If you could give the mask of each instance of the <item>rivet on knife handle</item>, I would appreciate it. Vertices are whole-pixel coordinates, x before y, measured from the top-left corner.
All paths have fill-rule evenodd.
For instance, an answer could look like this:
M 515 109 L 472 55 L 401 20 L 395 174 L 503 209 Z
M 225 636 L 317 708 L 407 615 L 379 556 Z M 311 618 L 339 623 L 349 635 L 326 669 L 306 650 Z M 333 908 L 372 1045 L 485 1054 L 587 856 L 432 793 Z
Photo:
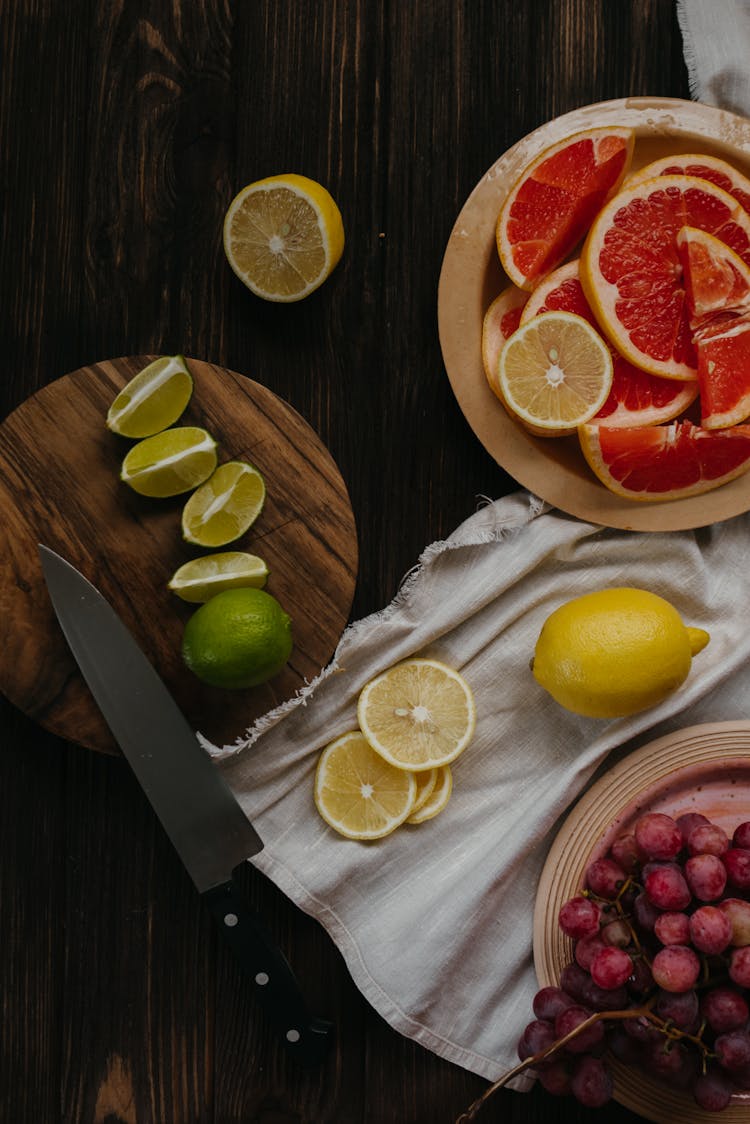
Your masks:
M 303 1065 L 315 1066 L 322 1062 L 331 1044 L 333 1024 L 310 1015 L 305 1004 L 297 981 L 287 961 L 271 939 L 267 937 L 257 915 L 246 904 L 232 881 L 202 894 L 218 925 L 220 930 L 243 968 L 253 982 L 255 993 L 288 1053 Z

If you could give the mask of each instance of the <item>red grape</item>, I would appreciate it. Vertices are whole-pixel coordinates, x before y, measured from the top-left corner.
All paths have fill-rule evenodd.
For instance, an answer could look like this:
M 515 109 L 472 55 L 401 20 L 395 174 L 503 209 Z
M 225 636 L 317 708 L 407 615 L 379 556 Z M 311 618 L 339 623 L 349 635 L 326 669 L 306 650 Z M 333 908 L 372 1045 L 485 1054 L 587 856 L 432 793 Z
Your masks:
M 519 1059 L 522 1061 L 547 1049 L 555 1043 L 556 1039 L 555 1024 L 548 1020 L 537 1019 L 526 1025 L 519 1041 L 517 1049 Z
M 563 1010 L 557 1015 L 554 1025 L 554 1032 L 555 1038 L 561 1038 L 575 1029 L 591 1016 L 591 1012 L 582 1006 L 572 1006 Z M 565 1049 L 570 1053 L 587 1053 L 603 1039 L 605 1031 L 604 1024 L 600 1021 L 592 1024 L 573 1038 L 566 1044 Z
M 728 879 L 737 889 L 744 890 L 750 889 L 750 849 L 734 847 L 730 849 L 722 856 L 722 860 L 727 870 Z
M 667 860 L 674 859 L 682 848 L 682 836 L 679 828 L 672 818 L 662 813 L 647 813 L 639 818 L 635 826 L 634 834 L 639 848 L 648 859 Z
M 649 899 L 644 891 L 636 897 L 633 908 L 635 920 L 638 925 L 643 931 L 648 932 L 653 931 L 656 920 L 661 912 Z
M 632 873 L 640 864 L 640 854 L 634 834 L 630 833 L 624 833 L 616 838 L 611 845 L 610 852 L 613 859 L 625 873 Z
M 729 838 L 724 830 L 716 824 L 707 823 L 695 827 L 690 833 L 687 840 L 687 847 L 690 855 L 709 854 L 719 856 L 725 853 L 729 848 Z
M 574 956 L 577 964 L 588 972 L 590 971 L 591 963 L 598 952 L 603 948 L 607 947 L 601 935 L 597 932 L 581 938 L 575 943 L 574 952 Z
M 732 839 L 732 844 L 734 848 L 750 849 L 750 821 L 745 821 L 736 827 Z
M 682 912 L 664 912 L 657 917 L 654 927 L 654 934 L 663 945 L 683 945 L 688 943 L 690 936 L 688 915 Z
M 693 856 L 686 861 L 684 869 L 686 882 L 693 896 L 702 901 L 716 901 L 723 895 L 727 880 L 727 872 L 723 862 L 716 854 L 702 853 Z
M 691 900 L 691 894 L 687 882 L 679 869 L 669 865 L 653 868 L 645 878 L 645 890 L 648 898 L 657 908 L 672 911 L 680 911 L 686 908 Z
M 561 1059 L 550 1063 L 539 1069 L 537 1074 L 539 1082 L 546 1091 L 554 1095 L 561 1096 L 569 1094 L 571 1090 L 570 1074 L 566 1063 Z
M 678 816 L 675 821 L 681 833 L 683 845 L 687 845 L 687 841 L 691 830 L 696 826 L 703 824 L 707 824 L 710 822 L 706 816 L 700 813 L 690 812 Z
M 588 887 L 596 896 L 611 900 L 615 899 L 627 876 L 625 872 L 616 862 L 608 858 L 603 858 L 593 861 L 588 867 L 586 873 L 586 882 Z
M 695 986 L 700 974 L 700 959 L 694 951 L 687 946 L 668 946 L 656 953 L 652 963 L 652 971 L 654 979 L 658 986 L 667 991 L 676 992 L 688 991 Z
M 728 1071 L 746 1069 L 750 1064 L 750 1034 L 744 1030 L 735 1030 L 719 1035 L 714 1042 L 714 1048 L 719 1064 Z
M 729 973 L 730 979 L 741 987 L 750 988 L 750 946 L 746 946 L 733 949 L 730 955 L 729 964 Z
M 621 919 L 617 919 L 608 923 L 602 927 L 600 932 L 602 941 L 607 945 L 611 945 L 624 948 L 631 944 L 632 940 L 632 934 L 629 926 L 627 922 Z
M 559 987 L 549 986 L 539 990 L 533 998 L 533 1012 L 538 1020 L 548 1020 L 553 1022 L 559 1012 L 569 1006 L 574 1005 L 575 1000 Z
M 587 971 L 583 970 L 576 962 L 571 962 L 563 967 L 560 977 L 560 987 L 575 1000 L 581 1003 L 584 988 L 591 981 Z
M 623 948 L 605 946 L 594 956 L 590 968 L 591 977 L 596 985 L 607 990 L 614 990 L 623 986 L 632 974 L 633 963 L 631 958 Z
M 571 1079 L 571 1091 L 577 1100 L 586 1107 L 595 1108 L 601 1107 L 611 1099 L 613 1088 L 612 1078 L 606 1066 L 600 1059 L 588 1055 L 579 1059 L 577 1063 Z
M 587 935 L 598 932 L 600 920 L 600 907 L 594 902 L 582 896 L 576 896 L 568 901 L 561 907 L 558 919 L 560 927 L 565 934 L 573 939 L 578 939 Z
M 699 1076 L 693 1084 L 693 1096 L 699 1106 L 708 1111 L 716 1112 L 724 1110 L 729 1105 L 733 1091 L 733 1086 L 728 1076 L 717 1066 L 712 1066 L 707 1069 L 706 1073 Z
M 698 908 L 691 916 L 689 923 L 691 942 L 694 948 L 708 955 L 718 955 L 729 945 L 732 933 L 732 926 L 728 916 L 717 907 L 712 905 L 706 905 Z
M 739 992 L 729 986 L 718 986 L 704 993 L 701 1002 L 701 1013 L 713 1031 L 719 1033 L 737 1029 L 745 1025 L 750 1017 L 750 1009 L 746 1000 Z
M 732 925 L 732 935 L 731 944 L 738 947 L 750 945 L 750 902 L 735 898 L 725 898 L 719 904 L 720 909 L 727 914 Z
M 699 1016 L 699 1001 L 697 992 L 693 990 L 676 993 L 659 990 L 655 1009 L 657 1014 L 666 1021 L 670 1021 L 680 1029 L 688 1032 L 697 1029 Z

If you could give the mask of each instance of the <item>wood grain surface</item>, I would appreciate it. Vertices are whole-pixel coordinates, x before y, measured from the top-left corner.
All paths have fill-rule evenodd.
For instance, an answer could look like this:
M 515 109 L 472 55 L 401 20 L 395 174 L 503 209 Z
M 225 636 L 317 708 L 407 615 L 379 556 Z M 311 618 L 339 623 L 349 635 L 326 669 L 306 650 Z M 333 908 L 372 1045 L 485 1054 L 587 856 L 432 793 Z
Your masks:
M 357 562 L 356 530 L 346 487 L 329 453 L 305 420 L 264 386 L 215 365 L 187 359 L 195 388 L 179 424 L 202 426 L 217 440 L 219 463 L 237 459 L 255 464 L 266 482 L 266 502 L 252 529 L 233 546 L 262 556 L 270 570 L 267 591 L 278 599 L 292 620 L 293 652 L 285 668 L 269 682 L 250 690 L 229 692 L 204 685 L 184 666 L 180 653 L 184 625 L 196 609 L 169 592 L 166 585 L 178 566 L 205 553 L 182 541 L 180 520 L 185 494 L 162 500 L 139 496 L 118 480 L 122 459 L 135 442 L 111 434 L 103 424 L 109 406 L 121 388 L 153 358 L 146 356 L 99 362 L 57 379 L 28 398 L 0 425 L 0 520 L 8 532 L 0 543 L 0 689 L 19 708 L 54 733 L 89 748 L 112 751 L 115 744 L 77 668 L 54 615 L 41 571 L 37 543 L 51 547 L 82 571 L 109 600 L 159 672 L 192 725 L 219 745 L 235 742 L 255 719 L 292 697 L 326 665 L 347 622 L 354 592 Z
M 112 357 L 182 353 L 249 377 L 292 406 L 327 446 L 346 483 L 359 533 L 360 559 L 352 619 L 386 606 L 428 542 L 447 536 L 485 497 L 499 497 L 517 486 L 475 439 L 456 402 L 442 363 L 437 330 L 437 286 L 443 254 L 457 215 L 480 176 L 515 142 L 551 118 L 590 103 L 627 96 L 690 97 L 674 0 L 384 0 L 1 0 L 0 16 L 0 181 L 2 185 L 0 419 L 61 376 Z M 6 698 L 0 700 L 0 1091 L 1 1124 L 451 1124 L 487 1084 L 390 1030 L 359 995 L 329 937 L 250 867 L 240 882 L 305 985 L 312 1007 L 338 1024 L 337 1046 L 321 1072 L 299 1073 L 277 1049 L 230 954 L 219 945 L 205 910 L 124 761 L 62 742 Z M 324 183 L 340 204 L 347 238 L 343 259 L 324 286 L 298 305 L 268 305 L 254 298 L 229 270 L 221 246 L 222 217 L 235 191 L 263 175 L 299 171 Z M 626 1124 L 639 1118 L 616 1104 L 592 1113 L 537 1089 L 525 1096 L 503 1090 L 477 1119 L 515 1124 Z

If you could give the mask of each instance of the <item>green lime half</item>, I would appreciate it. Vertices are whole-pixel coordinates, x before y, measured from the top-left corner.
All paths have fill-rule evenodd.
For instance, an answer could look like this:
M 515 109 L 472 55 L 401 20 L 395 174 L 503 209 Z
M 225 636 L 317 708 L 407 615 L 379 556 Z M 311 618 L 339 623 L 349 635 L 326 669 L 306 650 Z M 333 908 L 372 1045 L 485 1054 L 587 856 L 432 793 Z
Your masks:
M 232 689 L 243 689 L 261 684 L 280 672 L 288 660 L 292 650 L 291 622 L 278 601 L 264 590 L 251 588 L 222 591 L 200 607 L 187 622 L 183 636 L 182 653 L 185 664 L 199 679 L 213 686 Z
M 191 397 L 193 390 L 193 380 L 182 355 L 157 358 L 131 379 L 115 398 L 109 410 L 106 421 L 107 427 L 113 432 L 129 438 L 144 438 L 158 433 L 170 426 L 181 416 Z
M 204 482 L 213 472 L 217 462 L 216 443 L 207 431 L 199 427 L 175 427 L 140 441 L 130 449 L 123 462 L 120 476 L 121 480 L 138 493 L 146 496 L 163 498 L 179 494 L 193 489 Z
M 168 588 L 185 601 L 193 603 L 203 603 L 227 589 L 248 587 L 261 588 L 265 585 L 268 575 L 268 567 L 262 558 L 248 553 L 233 551 L 225 551 L 193 559 L 180 566 L 169 581 Z
M 241 461 L 231 461 L 219 466 L 213 474 L 186 502 L 182 516 L 182 533 L 187 542 L 203 547 L 214 548 L 226 545 L 236 540 L 247 531 L 262 510 L 266 493 L 265 484 L 261 473 L 251 464 Z

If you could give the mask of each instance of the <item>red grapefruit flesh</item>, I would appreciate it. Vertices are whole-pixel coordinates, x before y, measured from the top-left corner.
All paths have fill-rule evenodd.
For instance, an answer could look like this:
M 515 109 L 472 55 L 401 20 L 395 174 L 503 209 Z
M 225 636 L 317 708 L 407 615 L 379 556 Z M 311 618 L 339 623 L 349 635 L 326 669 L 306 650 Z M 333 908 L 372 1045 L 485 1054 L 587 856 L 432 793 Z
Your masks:
M 684 380 L 696 379 L 697 366 L 677 244 L 678 232 L 687 225 L 714 234 L 750 265 L 750 217 L 731 195 L 706 180 L 685 176 L 662 176 L 624 188 L 600 211 L 592 226 L 581 255 L 581 282 L 600 326 L 620 353 L 635 365 L 660 376 Z
M 723 429 L 730 426 L 734 426 L 750 417 L 750 317 L 742 316 L 715 324 L 698 337 L 697 345 L 701 408 L 701 425 L 707 429 Z
M 500 351 L 507 340 L 519 326 L 520 320 L 524 305 L 528 299 L 528 293 L 512 285 L 506 288 L 493 300 L 484 316 L 482 330 L 482 356 L 484 369 L 487 380 L 494 393 L 500 397 L 497 382 Z
M 627 186 L 658 176 L 680 174 L 707 180 L 732 195 L 746 211 L 750 212 L 750 180 L 730 164 L 723 160 L 706 154 L 681 154 L 676 156 L 663 157 L 643 167 L 628 177 Z
M 570 254 L 586 234 L 592 221 L 605 202 L 618 190 L 630 165 L 634 142 L 634 130 L 616 127 L 591 129 L 567 138 L 549 147 L 527 166 L 503 203 L 497 222 L 496 237 L 499 256 L 509 280 L 521 288 L 530 290 Z
M 727 245 L 710 233 L 691 227 L 683 227 L 677 234 L 677 248 L 682 269 L 691 329 L 701 328 L 711 317 L 729 312 L 738 313 L 750 312 L 750 267 Z
M 671 420 L 684 412 L 698 396 L 698 383 L 666 379 L 648 373 L 633 365 L 610 345 L 613 363 L 613 379 L 611 391 L 604 405 L 592 420 L 592 424 L 629 427 L 658 424 Z M 598 329 L 596 319 L 583 291 L 579 275 L 579 262 L 575 259 L 552 272 L 533 292 L 521 313 L 521 323 L 542 312 L 554 310 L 567 311 L 581 316 Z
M 713 432 L 684 421 L 661 426 L 626 429 L 584 424 L 579 429 L 579 439 L 584 456 L 595 475 L 611 492 L 629 499 L 643 501 L 663 501 L 697 495 L 713 489 L 741 475 L 750 468 L 750 426 L 743 425 Z

